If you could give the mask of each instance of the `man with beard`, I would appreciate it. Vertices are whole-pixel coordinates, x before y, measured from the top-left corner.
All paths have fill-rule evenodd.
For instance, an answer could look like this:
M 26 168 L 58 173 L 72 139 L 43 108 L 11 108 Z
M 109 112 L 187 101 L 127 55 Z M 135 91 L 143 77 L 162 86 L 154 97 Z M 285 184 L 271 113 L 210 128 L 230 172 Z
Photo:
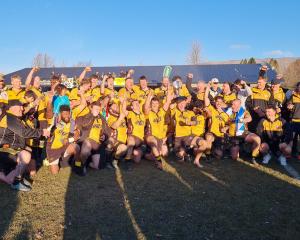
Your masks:
M 51 131 L 51 136 L 48 140 L 46 145 L 47 159 L 49 163 L 50 170 L 52 174 L 58 174 L 60 167 L 65 167 L 69 166 L 69 161 L 72 156 L 74 156 L 75 160 L 78 159 L 79 147 L 75 142 L 78 139 L 79 135 L 78 131 L 74 129 L 74 123 L 71 117 L 70 107 L 67 105 L 61 105 L 59 111 L 59 113 L 56 124 Z

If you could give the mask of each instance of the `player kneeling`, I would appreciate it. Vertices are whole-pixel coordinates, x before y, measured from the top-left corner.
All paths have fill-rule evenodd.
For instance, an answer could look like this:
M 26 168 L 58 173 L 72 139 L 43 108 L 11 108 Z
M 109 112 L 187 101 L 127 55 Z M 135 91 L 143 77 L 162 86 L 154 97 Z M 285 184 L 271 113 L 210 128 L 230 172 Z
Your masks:
M 243 108 L 239 99 L 232 100 L 232 106 L 225 111 L 229 117 L 227 124 L 228 128 L 228 133 L 231 145 L 230 150 L 231 156 L 233 160 L 238 160 L 240 153 L 240 146 L 244 143 L 251 145 L 252 157 L 252 163 L 256 164 L 256 158 L 259 154 L 259 150 L 261 142 L 260 137 L 255 134 L 248 131 L 247 128 L 247 124 L 252 121 L 250 113 Z
M 193 162 L 196 167 L 202 168 L 203 166 L 200 162 L 203 153 L 209 154 L 210 152 L 211 147 L 212 143 L 212 139 L 208 137 L 206 139 L 205 136 L 205 130 L 206 116 L 204 112 L 204 107 L 203 102 L 199 100 L 191 104 L 192 109 L 195 115 L 196 116 L 191 119 L 195 122 L 194 123 L 191 130 L 192 130 L 192 134 L 194 137 L 191 143 L 190 148 L 194 150 L 195 157 L 194 162 Z
M 145 120 L 145 116 L 141 109 L 140 105 L 139 100 L 135 99 L 132 99 L 131 106 L 131 111 L 128 112 L 127 119 L 128 132 L 127 145 L 127 153 L 125 158 L 125 162 L 129 168 L 128 164 L 131 164 L 131 160 L 132 160 L 136 163 L 140 163 L 143 153 L 142 149 L 141 147 L 144 141 Z
M 278 117 L 276 113 L 276 108 L 273 106 L 268 106 L 266 109 L 266 119 L 262 119 L 259 123 L 257 129 L 257 134 L 261 137 L 262 141 L 260 149 L 261 153 L 264 155 L 262 163 L 267 165 L 271 159 L 271 154 L 273 154 L 277 157 L 280 164 L 284 166 L 287 164 L 286 157 L 291 154 L 292 146 L 292 138 L 290 132 L 284 119 Z
M 93 169 L 99 169 L 100 157 L 100 148 L 104 147 L 105 141 L 110 137 L 110 131 L 108 126 L 105 120 L 100 113 L 102 109 L 101 108 L 101 101 L 99 100 L 91 103 L 88 115 L 81 116 L 76 119 L 76 127 L 80 130 L 81 134 L 81 147 L 78 161 L 75 162 L 76 172 L 77 173 L 82 176 L 86 175 L 87 160 L 91 157 L 91 161 L 88 166 Z M 103 161 L 107 160 L 104 157 L 102 160 Z M 109 161 L 108 164 L 112 164 Z
M 127 129 L 126 116 L 128 115 L 128 111 L 126 110 L 127 104 L 126 100 L 120 97 L 121 107 L 116 103 L 114 102 L 111 103 L 109 109 L 109 116 L 107 122 L 109 127 L 111 128 L 112 132 L 108 140 L 107 146 L 106 149 L 106 155 L 110 158 L 114 168 L 118 168 L 118 163 L 122 157 L 123 158 L 126 155 L 127 151 L 127 147 L 126 143 L 127 139 Z
M 58 174 L 60 167 L 66 167 L 70 165 L 69 161 L 72 156 L 74 156 L 75 160 L 78 158 L 79 150 L 80 150 L 79 146 L 75 142 L 79 136 L 78 131 L 73 129 L 75 124 L 71 118 L 70 107 L 66 105 L 62 105 L 59 110 L 58 120 L 56 124 L 52 130 L 51 136 L 48 140 L 46 147 L 47 157 L 49 164 L 50 170 L 52 174 Z
M 187 102 L 187 97 L 176 97 L 176 104 L 177 102 L 176 108 L 173 109 L 171 114 L 173 119 L 175 122 L 175 132 L 174 149 L 179 162 L 190 161 L 192 155 L 194 150 L 198 155 L 201 151 L 201 145 L 204 145 L 203 139 L 198 136 L 192 135 L 192 126 L 197 126 L 197 120 L 195 115 L 193 111 L 186 110 Z M 197 159 L 196 162 L 197 164 Z
M 165 142 L 166 138 L 165 132 L 163 130 L 165 127 L 166 115 L 174 95 L 169 89 L 168 91 L 167 98 L 165 103 L 164 103 L 163 107 L 160 107 L 160 103 L 158 98 L 153 96 L 152 92 L 148 94 L 144 107 L 144 111 L 147 119 L 146 122 L 146 134 L 145 138 L 146 144 L 150 147 L 151 151 L 150 158 L 155 158 L 155 164 L 158 169 L 162 170 L 162 158 L 168 155 L 168 151 L 167 146 Z

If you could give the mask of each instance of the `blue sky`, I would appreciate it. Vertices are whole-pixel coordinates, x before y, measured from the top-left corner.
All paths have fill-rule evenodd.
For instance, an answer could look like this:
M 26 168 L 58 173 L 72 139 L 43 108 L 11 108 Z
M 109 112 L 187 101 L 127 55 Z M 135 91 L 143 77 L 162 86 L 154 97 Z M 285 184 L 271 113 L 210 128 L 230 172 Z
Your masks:
M 231 0 L 223 1 L 193 1 L 189 0 L 181 1 L 168 0 L 126 1 L 83 1 L 35 0 L 11 1 L 1 1 L 0 42 L 0 72 L 6 73 L 22 68 L 31 66 L 33 57 L 39 52 L 46 53 L 53 57 L 57 66 L 64 64 L 70 66 L 80 61 L 91 61 L 94 66 L 142 65 L 185 64 L 193 41 L 200 41 L 202 48 L 202 58 L 207 61 L 225 60 L 247 58 L 253 56 L 257 58 L 271 57 L 300 56 L 300 21 L 299 14 L 300 4 L 298 0 L 273 1 L 267 0 L 235 1 Z

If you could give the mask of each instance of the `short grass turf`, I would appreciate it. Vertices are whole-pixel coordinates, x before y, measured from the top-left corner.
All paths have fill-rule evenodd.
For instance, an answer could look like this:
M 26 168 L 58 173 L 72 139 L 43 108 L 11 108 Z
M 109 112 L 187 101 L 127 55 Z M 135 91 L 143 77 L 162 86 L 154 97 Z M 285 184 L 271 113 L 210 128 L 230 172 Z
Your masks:
M 33 190 L 29 193 L 17 193 L 4 184 L 0 184 L 0 236 L 4 239 L 134 239 L 265 239 L 300 239 L 300 182 L 288 177 L 286 172 L 276 162 L 272 162 L 268 168 L 273 169 L 272 173 L 255 168 L 243 162 L 236 162 L 227 159 L 204 164 L 204 169 L 198 169 L 187 163 L 182 164 L 171 161 L 164 163 L 165 171 L 156 170 L 152 162 L 142 161 L 140 165 L 135 165 L 132 171 L 116 171 L 111 170 L 89 171 L 87 177 L 80 177 L 73 174 L 68 168 L 62 170 L 57 176 L 50 175 L 46 167 L 41 168 L 34 180 Z M 293 160 L 292 166 L 300 172 L 300 164 Z

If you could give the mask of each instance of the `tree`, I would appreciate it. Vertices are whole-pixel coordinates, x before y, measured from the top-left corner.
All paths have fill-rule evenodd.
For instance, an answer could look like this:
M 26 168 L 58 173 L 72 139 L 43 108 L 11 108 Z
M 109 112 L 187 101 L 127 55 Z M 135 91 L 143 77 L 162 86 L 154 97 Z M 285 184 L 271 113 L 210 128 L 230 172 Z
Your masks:
M 283 76 L 284 76 L 285 81 L 285 85 L 288 87 L 294 87 L 298 81 L 299 83 L 300 81 L 300 59 L 297 60 L 289 64 Z
M 46 54 L 40 53 L 39 53 L 33 58 L 32 62 L 32 66 L 34 67 L 38 67 L 43 68 L 53 67 L 55 66 L 54 61 L 54 59 L 47 54 L 45 53 Z
M 248 63 L 247 59 L 242 59 L 240 63 L 241 64 L 247 64 Z
M 269 60 L 269 65 L 274 69 L 278 71 L 279 69 L 279 65 L 277 60 L 272 58 Z
M 89 67 L 93 66 L 92 63 L 92 61 L 90 60 L 88 61 L 80 61 L 73 65 L 73 67 Z
M 256 64 L 256 62 L 255 58 L 251 57 L 248 61 L 247 65 L 248 64 Z
M 190 53 L 188 55 L 187 60 L 189 64 L 194 65 L 199 65 L 201 61 L 201 46 L 199 42 L 197 41 L 196 41 L 192 43 L 192 45 Z

